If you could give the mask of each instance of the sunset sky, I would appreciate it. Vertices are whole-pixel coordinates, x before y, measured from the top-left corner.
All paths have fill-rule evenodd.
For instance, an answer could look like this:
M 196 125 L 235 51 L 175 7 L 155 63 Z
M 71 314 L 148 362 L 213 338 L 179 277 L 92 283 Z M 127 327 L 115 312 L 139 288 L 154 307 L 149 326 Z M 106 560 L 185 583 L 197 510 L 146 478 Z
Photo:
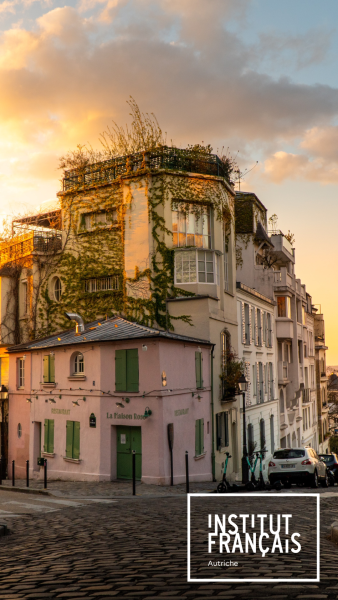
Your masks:
M 215 150 L 229 147 L 242 169 L 250 169 L 258 160 L 258 165 L 244 180 L 242 189 L 254 191 L 271 213 L 278 214 L 278 229 L 295 233 L 296 273 L 325 315 L 329 364 L 338 364 L 338 325 L 337 310 L 338 284 L 334 266 L 338 248 L 337 216 L 338 148 L 338 1 L 334 0 L 223 0 L 84 0 L 66 2 L 55 0 L 0 0 L 0 211 L 4 216 L 24 212 L 54 198 L 59 188 L 58 156 L 88 141 L 98 147 L 98 136 L 113 119 L 123 125 L 128 119 L 127 99 L 131 94 L 144 112 L 154 112 L 167 135 L 177 145 L 200 142 L 210 143 Z

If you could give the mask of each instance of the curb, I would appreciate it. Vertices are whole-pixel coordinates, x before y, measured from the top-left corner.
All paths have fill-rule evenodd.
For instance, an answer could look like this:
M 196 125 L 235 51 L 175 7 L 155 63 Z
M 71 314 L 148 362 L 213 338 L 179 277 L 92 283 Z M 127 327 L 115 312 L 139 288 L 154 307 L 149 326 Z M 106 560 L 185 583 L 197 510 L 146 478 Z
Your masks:
M 5 490 L 3 491 L 13 492 L 17 492 L 21 493 L 32 494 L 51 495 L 49 491 L 30 488 L 22 488 L 10 486 L 0 485 L 0 491 Z
M 331 524 L 330 529 L 330 537 L 333 542 L 337 544 L 338 544 L 338 521 L 335 521 Z

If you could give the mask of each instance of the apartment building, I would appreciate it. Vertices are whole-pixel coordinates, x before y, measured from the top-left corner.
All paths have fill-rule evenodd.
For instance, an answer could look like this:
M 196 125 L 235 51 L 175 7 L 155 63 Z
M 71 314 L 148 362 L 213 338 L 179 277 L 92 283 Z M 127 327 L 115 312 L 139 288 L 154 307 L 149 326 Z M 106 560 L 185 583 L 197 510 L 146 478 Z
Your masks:
M 316 432 L 317 421 L 315 403 L 314 362 L 313 351 L 313 315 L 311 298 L 306 292 L 305 285 L 295 276 L 295 250 L 285 236 L 279 231 L 267 232 L 267 210 L 254 193 L 236 193 L 236 224 L 238 251 L 242 257 L 237 269 L 237 279 L 275 302 L 275 342 L 277 346 L 277 371 L 279 410 L 279 439 L 276 444 L 282 447 L 295 447 L 307 442 L 317 447 L 318 442 Z
M 276 302 L 241 282 L 237 282 L 237 301 L 239 329 L 239 357 L 243 359 L 245 368 L 245 375 L 248 382 L 248 389 L 245 395 L 245 416 L 247 436 L 247 449 L 250 456 L 255 451 L 266 450 L 263 466 L 263 472 L 267 477 L 267 465 L 275 449 L 279 444 L 278 400 L 277 391 L 277 356 L 275 335 L 275 308 Z M 241 443 L 243 444 L 243 405 L 240 414 Z
M 327 390 L 327 385 L 328 379 L 326 371 L 326 351 L 328 348 L 325 343 L 325 323 L 323 314 L 316 311 L 314 314 L 315 351 L 316 379 L 316 394 L 318 418 L 319 451 L 322 453 L 329 451 L 329 439 L 330 435 L 329 428 L 329 410 Z

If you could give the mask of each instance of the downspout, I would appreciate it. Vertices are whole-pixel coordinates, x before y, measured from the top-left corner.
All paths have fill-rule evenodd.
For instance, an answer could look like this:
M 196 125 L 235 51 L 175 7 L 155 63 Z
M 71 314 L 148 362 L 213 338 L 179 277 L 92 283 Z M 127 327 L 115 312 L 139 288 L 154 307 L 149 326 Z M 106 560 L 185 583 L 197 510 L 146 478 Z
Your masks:
M 212 466 L 212 471 L 213 481 L 216 481 L 215 474 L 215 447 L 214 414 L 214 407 L 213 392 L 214 388 L 213 381 L 213 368 L 214 354 L 214 350 L 215 344 L 212 344 L 211 355 L 211 409 L 212 417 L 211 421 L 212 425 L 212 450 L 211 454 Z

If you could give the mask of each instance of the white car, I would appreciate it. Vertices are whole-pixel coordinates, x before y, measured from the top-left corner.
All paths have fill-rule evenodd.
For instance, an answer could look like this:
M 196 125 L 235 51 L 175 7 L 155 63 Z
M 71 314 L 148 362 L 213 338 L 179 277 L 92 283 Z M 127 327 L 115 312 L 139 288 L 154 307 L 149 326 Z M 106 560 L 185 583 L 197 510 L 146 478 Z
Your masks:
M 287 448 L 279 449 L 274 452 L 273 456 L 268 465 L 268 474 L 269 480 L 272 486 L 278 481 L 282 482 L 285 487 L 290 487 L 292 483 L 304 483 L 310 485 L 315 488 L 318 487 L 319 480 L 325 488 L 328 486 L 328 476 L 325 462 L 319 457 L 314 449 L 310 447 L 303 447 L 301 448 Z

